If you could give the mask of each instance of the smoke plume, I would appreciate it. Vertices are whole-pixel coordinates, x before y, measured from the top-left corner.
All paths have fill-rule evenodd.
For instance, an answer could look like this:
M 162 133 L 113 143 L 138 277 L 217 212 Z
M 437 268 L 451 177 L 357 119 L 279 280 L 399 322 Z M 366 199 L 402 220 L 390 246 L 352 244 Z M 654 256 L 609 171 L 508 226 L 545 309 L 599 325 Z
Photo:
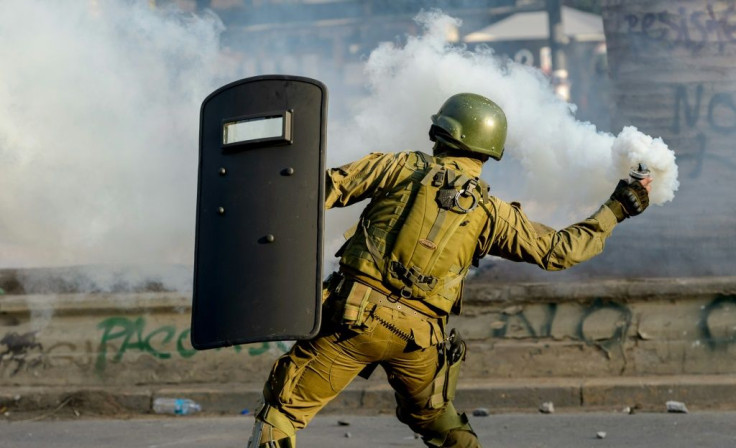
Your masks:
M 447 30 L 460 25 L 456 19 L 435 11 L 421 14 L 416 19 L 424 28 L 424 33 L 416 37 L 410 37 L 402 48 L 387 42 L 372 52 L 365 67 L 371 94 L 357 107 L 354 121 L 348 127 L 353 148 L 358 141 L 363 150 L 394 151 L 408 149 L 430 151 L 431 145 L 427 137 L 431 116 L 449 96 L 462 92 L 478 93 L 491 99 L 502 107 L 508 118 L 508 136 L 504 158 L 500 163 L 489 162 L 484 173 L 495 194 L 509 200 L 518 200 L 528 205 L 525 209 L 535 219 L 545 220 L 554 225 L 570 224 L 570 219 L 579 219 L 606 200 L 620 178 L 627 178 L 629 170 L 640 162 L 646 163 L 654 174 L 651 202 L 660 205 L 672 199 L 678 186 L 674 154 L 661 139 L 653 139 L 631 128 L 626 128 L 617 136 L 597 131 L 595 125 L 576 121 L 574 114 L 576 107 L 557 98 L 547 78 L 537 69 L 497 57 L 490 48 L 471 51 L 446 42 Z
M 8 0 L 0 1 L 0 268 L 110 264 L 136 266 L 136 279 L 151 271 L 150 265 L 193 264 L 199 106 L 212 90 L 236 78 L 253 75 L 220 48 L 221 21 L 213 14 L 190 14 L 175 8 L 151 8 L 147 1 L 125 0 L 74 1 Z M 628 128 L 617 137 L 597 131 L 593 124 L 575 121 L 575 107 L 556 98 L 547 79 L 538 70 L 496 57 L 490 48 L 472 51 L 447 43 L 447 30 L 460 22 L 436 11 L 418 16 L 424 33 L 407 39 L 405 45 L 383 43 L 368 56 L 364 68 L 368 94 L 354 105 L 346 105 L 340 91 L 331 85 L 331 110 L 353 110 L 350 117 L 332 116 L 329 123 L 328 163 L 334 165 L 355 159 L 371 151 L 432 150 L 427 135 L 431 117 L 449 95 L 466 91 L 490 97 L 506 111 L 510 127 L 504 161 L 488 164 L 484 176 L 501 199 L 522 201 L 531 217 L 557 226 L 582 218 L 608 197 L 618 178 L 627 177 L 629 168 L 640 161 L 648 164 L 655 176 L 652 202 L 660 204 L 672 199 L 677 186 L 677 170 L 672 153 L 661 140 L 653 139 Z M 327 214 L 327 260 L 357 216 L 359 205 L 346 213 L 333 211 Z M 94 291 L 109 276 L 98 271 L 82 276 Z M 127 269 L 108 280 L 119 284 Z M 184 283 L 178 270 L 174 283 Z
M 0 267 L 17 267 L 107 263 L 137 265 L 155 263 L 192 263 L 199 106 L 203 98 L 230 75 L 220 56 L 219 35 L 224 27 L 215 15 L 195 16 L 174 8 L 152 8 L 147 1 L 79 1 L 5 0 L 0 3 Z

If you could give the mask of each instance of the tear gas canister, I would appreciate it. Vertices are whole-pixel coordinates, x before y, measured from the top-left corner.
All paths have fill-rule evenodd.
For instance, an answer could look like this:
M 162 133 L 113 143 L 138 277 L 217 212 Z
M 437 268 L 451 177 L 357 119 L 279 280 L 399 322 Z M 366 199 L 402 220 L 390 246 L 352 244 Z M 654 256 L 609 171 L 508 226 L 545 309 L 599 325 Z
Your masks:
M 631 169 L 629 173 L 630 178 L 628 183 L 632 183 L 636 181 L 640 181 L 644 179 L 651 178 L 651 172 L 648 168 L 646 164 L 640 162 L 637 167 Z

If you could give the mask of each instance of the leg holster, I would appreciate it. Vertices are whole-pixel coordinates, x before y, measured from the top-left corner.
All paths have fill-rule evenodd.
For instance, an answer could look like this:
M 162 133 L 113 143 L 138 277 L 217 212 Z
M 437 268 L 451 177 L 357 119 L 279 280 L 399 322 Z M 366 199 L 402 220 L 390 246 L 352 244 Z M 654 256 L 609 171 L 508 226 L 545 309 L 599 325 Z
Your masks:
M 446 341 L 439 351 L 441 366 L 436 376 L 429 389 L 429 404 L 430 408 L 437 408 L 441 407 L 446 403 L 454 399 L 461 366 L 466 356 L 466 344 L 459 334 L 456 329 L 452 329 Z
M 452 403 L 455 393 L 461 365 L 465 358 L 466 350 L 466 344 L 454 328 L 445 342 L 439 350 L 439 362 L 440 366 L 432 383 L 419 394 L 408 399 L 397 395 L 397 416 L 399 420 L 408 425 L 416 432 L 422 435 L 424 443 L 430 447 L 443 447 L 450 432 L 460 430 L 469 432 L 475 438 L 474 433 L 465 414 L 459 414 Z M 419 423 L 418 419 L 411 414 L 426 415 L 437 414 L 428 423 L 426 417 L 422 418 L 423 422 Z
M 248 443 L 247 448 L 295 448 L 296 444 L 296 431 L 290 420 L 282 413 L 266 403 L 257 415 L 255 421 L 253 431 Z

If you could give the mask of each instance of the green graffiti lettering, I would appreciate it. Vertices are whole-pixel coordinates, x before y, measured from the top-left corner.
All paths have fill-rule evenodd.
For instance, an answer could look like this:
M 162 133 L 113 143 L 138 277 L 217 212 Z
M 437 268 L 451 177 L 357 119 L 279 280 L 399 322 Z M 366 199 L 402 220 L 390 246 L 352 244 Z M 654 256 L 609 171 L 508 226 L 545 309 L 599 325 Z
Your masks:
M 149 354 L 158 359 L 172 359 L 172 352 L 163 349 L 176 338 L 176 350 L 179 356 L 185 359 L 193 357 L 198 351 L 185 346 L 185 342 L 190 335 L 190 328 L 185 329 L 177 336 L 176 326 L 170 325 L 162 326 L 145 335 L 146 320 L 142 315 L 134 319 L 123 317 L 111 317 L 104 320 L 97 325 L 102 332 L 95 366 L 95 370 L 99 373 L 103 372 L 107 367 L 109 347 L 117 347 L 115 353 L 110 362 L 119 363 L 127 351 L 134 350 Z M 279 350 L 284 353 L 289 351 L 289 347 L 282 341 L 264 342 L 259 344 L 237 345 L 232 346 L 235 353 L 241 353 L 246 349 L 249 356 L 258 356 L 268 352 L 274 345 Z
M 115 363 L 120 362 L 125 352 L 130 349 L 145 351 L 146 347 L 143 338 L 143 333 L 146 323 L 144 317 L 139 317 L 132 323 L 131 330 L 131 334 L 127 337 L 125 339 L 121 345 L 113 360 Z M 130 341 L 134 334 L 136 338 L 135 342 Z
M 261 347 L 253 346 L 249 347 L 248 350 L 249 355 L 254 356 L 260 355 L 268 351 L 269 347 L 269 343 L 268 342 L 264 342 L 259 346 Z
M 183 341 L 188 338 L 190 333 L 190 329 L 185 329 L 187 330 L 182 331 L 177 340 L 177 350 L 179 354 L 182 358 L 190 358 L 198 352 L 195 350 L 191 350 L 184 347 Z
M 144 342 L 144 348 L 146 352 L 159 359 L 167 359 L 171 358 L 171 354 L 167 352 L 161 352 L 153 348 L 151 341 L 153 337 L 159 334 L 165 334 L 165 335 L 162 341 L 162 345 L 166 345 L 175 335 L 176 331 L 175 327 L 171 326 L 164 326 L 150 333 L 146 338 Z
M 118 317 L 111 317 L 98 324 L 97 328 L 103 330 L 103 334 L 101 338 L 95 369 L 99 372 L 105 370 L 107 359 L 107 347 L 109 342 L 116 339 L 125 338 L 118 351 L 116 358 L 118 361 L 122 356 L 122 352 L 132 334 L 133 324 L 129 319 Z M 117 327 L 121 329 L 116 332 L 113 331 Z

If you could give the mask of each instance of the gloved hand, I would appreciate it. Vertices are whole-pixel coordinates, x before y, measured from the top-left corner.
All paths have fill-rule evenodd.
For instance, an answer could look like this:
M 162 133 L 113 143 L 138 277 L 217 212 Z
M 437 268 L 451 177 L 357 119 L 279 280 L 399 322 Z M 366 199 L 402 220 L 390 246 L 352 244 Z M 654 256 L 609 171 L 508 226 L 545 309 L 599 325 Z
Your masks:
M 624 180 L 620 180 L 609 200 L 605 203 L 613 212 L 619 222 L 629 217 L 638 215 L 644 211 L 649 206 L 649 198 L 647 189 L 638 181 L 630 183 Z

